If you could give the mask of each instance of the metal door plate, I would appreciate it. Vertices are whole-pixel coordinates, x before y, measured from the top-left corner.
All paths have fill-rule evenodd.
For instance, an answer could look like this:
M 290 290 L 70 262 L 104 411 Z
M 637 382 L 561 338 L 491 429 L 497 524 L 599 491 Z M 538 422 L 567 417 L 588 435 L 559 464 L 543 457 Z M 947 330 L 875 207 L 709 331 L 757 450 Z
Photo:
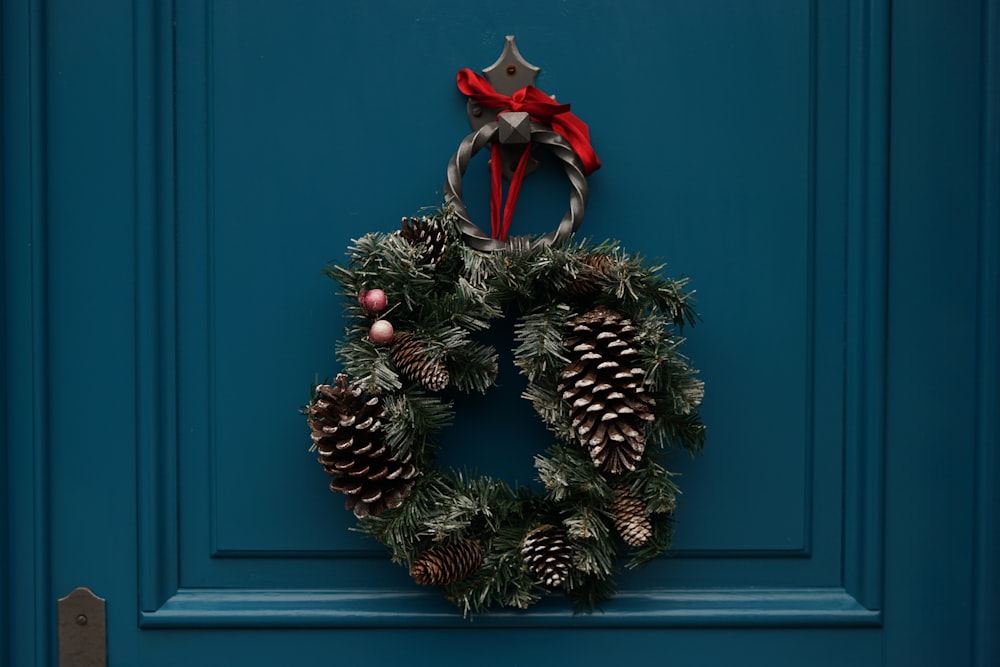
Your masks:
M 89 588 L 79 587 L 67 596 L 58 600 L 57 610 L 58 624 L 58 667 L 107 667 L 105 600 L 96 596 Z
M 534 84 L 540 69 L 526 61 L 517 48 L 514 36 L 506 36 L 503 50 L 497 61 L 482 71 L 483 75 L 498 93 L 509 96 L 523 87 Z M 489 123 L 497 119 L 498 109 L 485 109 L 471 99 L 467 103 L 467 114 L 471 129 L 476 132 Z M 512 177 L 517 164 L 525 147 L 516 143 L 501 146 L 503 176 L 509 181 Z M 527 175 L 539 169 L 539 161 L 531 155 L 526 170 Z

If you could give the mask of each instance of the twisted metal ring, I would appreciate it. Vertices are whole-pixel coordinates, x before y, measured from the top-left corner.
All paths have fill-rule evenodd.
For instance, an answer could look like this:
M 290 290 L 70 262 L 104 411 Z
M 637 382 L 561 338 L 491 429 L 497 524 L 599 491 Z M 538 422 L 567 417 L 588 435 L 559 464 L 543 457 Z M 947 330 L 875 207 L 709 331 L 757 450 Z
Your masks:
M 571 186 L 569 210 L 565 213 L 556 230 L 535 239 L 526 236 L 510 237 L 505 241 L 491 238 L 472 222 L 467 209 L 462 200 L 462 178 L 472 157 L 483 147 L 497 138 L 499 124 L 494 120 L 465 138 L 449 163 L 444 188 L 444 199 L 458 217 L 460 230 L 465 242 L 474 249 L 487 252 L 501 249 L 524 250 L 534 247 L 557 244 L 569 239 L 582 222 L 589 190 L 580 160 L 565 139 L 545 126 L 535 122 L 531 123 L 531 142 L 549 145 L 553 154 L 562 161 Z

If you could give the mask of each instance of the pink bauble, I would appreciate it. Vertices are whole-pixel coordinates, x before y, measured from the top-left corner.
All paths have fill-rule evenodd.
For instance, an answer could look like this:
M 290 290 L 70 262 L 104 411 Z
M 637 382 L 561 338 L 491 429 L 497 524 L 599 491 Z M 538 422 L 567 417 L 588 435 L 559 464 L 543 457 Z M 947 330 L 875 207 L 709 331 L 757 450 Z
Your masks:
M 362 302 L 363 308 L 369 312 L 374 313 L 378 313 L 384 310 L 387 304 L 387 297 L 384 291 L 380 289 L 374 289 L 363 293 Z
M 377 344 L 387 344 L 392 341 L 394 334 L 394 329 L 392 325 L 388 320 L 380 319 L 374 322 L 369 329 L 368 336 L 370 341 Z

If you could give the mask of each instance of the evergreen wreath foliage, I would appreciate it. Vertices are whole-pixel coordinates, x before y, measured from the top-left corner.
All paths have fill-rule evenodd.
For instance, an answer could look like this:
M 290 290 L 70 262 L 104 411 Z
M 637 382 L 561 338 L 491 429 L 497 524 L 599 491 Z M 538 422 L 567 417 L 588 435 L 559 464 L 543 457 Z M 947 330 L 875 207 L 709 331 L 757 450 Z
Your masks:
M 569 563 L 568 571 L 547 579 L 574 599 L 577 609 L 589 610 L 615 594 L 614 574 L 623 550 L 630 568 L 656 558 L 669 548 L 677 488 L 663 458 L 674 448 L 700 453 L 706 431 L 697 413 L 704 387 L 680 349 L 684 327 L 696 321 L 687 279 L 662 277 L 663 265 L 652 265 L 610 241 L 484 253 L 463 244 L 455 217 L 447 209 L 422 218 L 447 238 L 432 262 L 425 245 L 399 233 L 371 232 L 351 243 L 346 264 L 328 266 L 325 272 L 338 283 L 345 302 L 346 334 L 336 347 L 337 356 L 358 398 L 377 397 L 382 416 L 368 427 L 379 431 L 387 449 L 378 461 L 412 461 L 419 471 L 401 502 L 376 513 L 360 512 L 358 528 L 384 545 L 394 561 L 411 569 L 419 559 L 420 579 L 436 582 L 458 572 L 441 587 L 465 615 L 499 605 L 526 609 L 552 589 L 525 559 L 526 537 L 541 526 L 557 538 L 532 542 L 531 549 L 553 549 L 551 560 Z M 403 332 L 420 341 L 417 351 L 423 360 L 446 366 L 452 390 L 484 393 L 496 383 L 497 350 L 476 340 L 476 334 L 507 313 L 516 314 L 514 360 L 529 383 L 524 393 L 554 437 L 547 450 L 534 457 L 543 495 L 502 481 L 434 467 L 436 436 L 451 423 L 455 411 L 445 392 L 431 391 L 401 372 L 391 344 L 373 342 L 368 335 L 374 319 L 390 319 L 397 337 Z M 596 466 L 573 423 L 575 409 L 559 391 L 561 374 L 578 354 L 567 345 L 575 317 L 603 306 L 634 329 L 635 359 L 642 385 L 636 389 L 654 399 L 642 426 L 645 450 L 632 469 L 611 473 Z M 634 499 L 623 504 L 638 514 L 640 546 L 628 547 L 616 531 L 615 502 L 616 494 Z M 315 441 L 337 429 L 319 423 L 323 396 L 317 391 L 307 409 Z M 357 297 L 376 287 L 388 294 L 389 311 L 375 315 Z M 448 546 L 464 560 L 450 564 Z M 349 424 L 355 418 L 348 414 L 339 424 Z

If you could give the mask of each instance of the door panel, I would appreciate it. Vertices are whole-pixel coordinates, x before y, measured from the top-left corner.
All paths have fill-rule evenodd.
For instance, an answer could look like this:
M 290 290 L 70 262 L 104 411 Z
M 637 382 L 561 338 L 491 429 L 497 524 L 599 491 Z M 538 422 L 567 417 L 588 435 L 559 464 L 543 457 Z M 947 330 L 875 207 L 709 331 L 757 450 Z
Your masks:
M 591 664 L 627 653 L 684 664 L 908 664 L 916 655 L 987 664 L 996 651 L 987 631 L 997 602 L 979 588 L 993 573 L 992 474 L 975 473 L 975 462 L 995 471 L 988 397 L 996 394 L 996 357 L 987 353 L 997 318 L 990 191 L 997 166 L 977 153 L 983 136 L 996 162 L 995 120 L 959 123 L 996 95 L 987 73 L 995 70 L 996 4 L 965 11 L 948 15 L 951 33 L 932 30 L 944 19 L 930 10 L 891 10 L 887 2 L 710 2 L 533 4 L 529 12 L 498 6 L 238 1 L 78 3 L 17 1 L 4 3 L 4 204 L 7 496 L 10 591 L 3 634 L 10 664 L 52 664 L 52 600 L 83 584 L 108 598 L 111 665 L 307 663 L 326 659 L 532 665 L 561 658 Z M 603 168 L 594 174 L 582 234 L 665 260 L 671 275 L 690 275 L 704 321 L 688 331 L 687 351 L 708 386 L 703 414 L 710 431 L 704 457 L 673 457 L 683 494 L 672 555 L 619 576 L 620 594 L 593 615 L 572 615 L 570 601 L 554 596 L 527 612 L 500 611 L 465 620 L 438 592 L 419 589 L 376 545 L 358 535 L 314 460 L 301 414 L 311 382 L 338 372 L 332 349 L 343 328 L 340 296 L 320 271 L 363 232 L 396 229 L 399 218 L 438 204 L 446 162 L 469 130 L 453 73 L 492 64 L 507 34 L 516 34 L 522 54 L 543 69 L 537 83 L 588 122 Z M 467 403 L 442 444 L 442 460 L 524 482 L 547 440 L 509 367 L 498 391 Z M 514 224 L 520 234 L 553 228 L 567 203 L 563 175 L 545 169 L 527 180 Z M 925 339 L 958 347 L 939 378 L 963 427 L 937 412 L 927 391 Z M 485 155 L 465 175 L 465 199 L 475 219 L 487 218 Z M 930 71 L 932 85 L 948 92 L 921 126 L 921 67 L 939 56 L 952 66 Z M 947 549 L 928 550 L 912 506 L 945 528 Z M 931 435 L 960 443 L 948 461 L 934 462 Z M 928 321 L 923 294 L 933 294 L 946 319 Z M 948 289 L 923 273 L 934 263 L 952 282 Z M 959 218 L 945 234 L 927 211 Z M 494 331 L 497 346 L 509 345 L 510 327 Z M 512 429 L 482 427 L 501 413 Z M 939 638 L 929 630 L 943 614 L 950 618 Z M 949 561 L 961 566 L 934 585 Z M 935 489 L 939 470 L 952 493 Z
M 180 179 L 177 219 L 159 218 L 176 229 L 176 281 L 150 280 L 150 303 L 176 302 L 176 311 L 158 327 L 178 331 L 177 347 L 151 350 L 160 369 L 176 368 L 175 384 L 177 420 L 176 456 L 148 460 L 154 466 L 178 464 L 177 555 L 146 546 L 155 568 L 178 570 L 178 593 L 143 612 L 144 625 L 234 623 L 231 606 L 239 606 L 241 623 L 266 624 L 281 614 L 322 626 L 343 622 L 326 595 L 373 614 L 367 622 L 400 624 L 400 596 L 419 608 L 444 610 L 436 592 L 414 591 L 406 574 L 355 533 L 304 447 L 302 418 L 293 410 L 306 399 L 307 381 L 336 371 L 329 354 L 341 326 L 337 296 L 317 271 L 342 254 L 350 239 L 434 204 L 445 162 L 467 129 L 462 101 L 450 81 L 458 45 L 486 64 L 497 49 L 494 39 L 435 47 L 423 31 L 406 30 L 423 12 L 405 9 L 370 32 L 368 11 L 351 18 L 337 8 L 304 3 L 181 3 L 177 4 L 177 173 Z M 864 430 L 842 400 L 849 378 L 848 358 L 825 353 L 844 345 L 844 330 L 816 326 L 816 320 L 846 322 L 884 287 L 875 279 L 852 305 L 844 301 L 840 286 L 861 279 L 845 273 L 847 161 L 871 158 L 868 146 L 847 137 L 849 107 L 820 111 L 819 96 L 845 96 L 851 84 L 843 57 L 852 39 L 846 11 L 775 7 L 662 7 L 607 36 L 593 14 L 570 21 L 584 42 L 604 45 L 589 55 L 570 50 L 555 57 L 539 85 L 587 96 L 572 102 L 593 125 L 605 166 L 595 177 L 584 230 L 599 238 L 611 236 L 694 277 L 706 321 L 692 332 L 689 350 L 712 389 L 704 416 L 712 425 L 713 456 L 677 463 L 685 490 L 674 556 L 622 578 L 622 596 L 607 605 L 601 623 L 674 624 L 696 611 L 705 623 L 785 624 L 805 613 L 829 623 L 878 623 L 877 605 L 866 606 L 844 587 L 842 569 L 877 571 L 878 544 L 844 562 L 843 548 L 864 527 L 842 515 L 844 429 Z M 530 439 L 486 434 L 472 422 L 455 436 L 527 461 L 549 441 L 537 424 Z M 542 7 L 518 33 L 523 49 L 552 41 L 546 31 L 563 17 Z M 534 419 L 514 388 L 489 398 L 490 409 Z M 626 92 L 643 97 L 648 124 L 621 121 Z M 433 81 L 404 67 L 414 53 L 448 73 Z M 146 520 L 160 524 L 174 497 L 149 497 Z M 453 6 L 439 15 L 488 23 L 499 18 Z M 485 189 L 468 175 L 467 200 L 486 200 Z M 564 207 L 565 187 L 555 181 L 547 198 Z M 657 38 L 672 46 L 652 58 L 643 54 Z M 885 221 L 858 219 L 859 233 L 867 232 Z M 590 623 L 564 614 L 541 623 Z M 863 71 L 886 64 L 868 59 L 853 65 Z M 300 588 L 332 592 L 303 600 Z M 613 89 L 596 95 L 589 78 Z M 852 386 L 849 393 L 866 395 L 877 388 Z M 637 28 L 659 22 L 657 34 Z M 611 131 L 597 132 L 603 115 Z

